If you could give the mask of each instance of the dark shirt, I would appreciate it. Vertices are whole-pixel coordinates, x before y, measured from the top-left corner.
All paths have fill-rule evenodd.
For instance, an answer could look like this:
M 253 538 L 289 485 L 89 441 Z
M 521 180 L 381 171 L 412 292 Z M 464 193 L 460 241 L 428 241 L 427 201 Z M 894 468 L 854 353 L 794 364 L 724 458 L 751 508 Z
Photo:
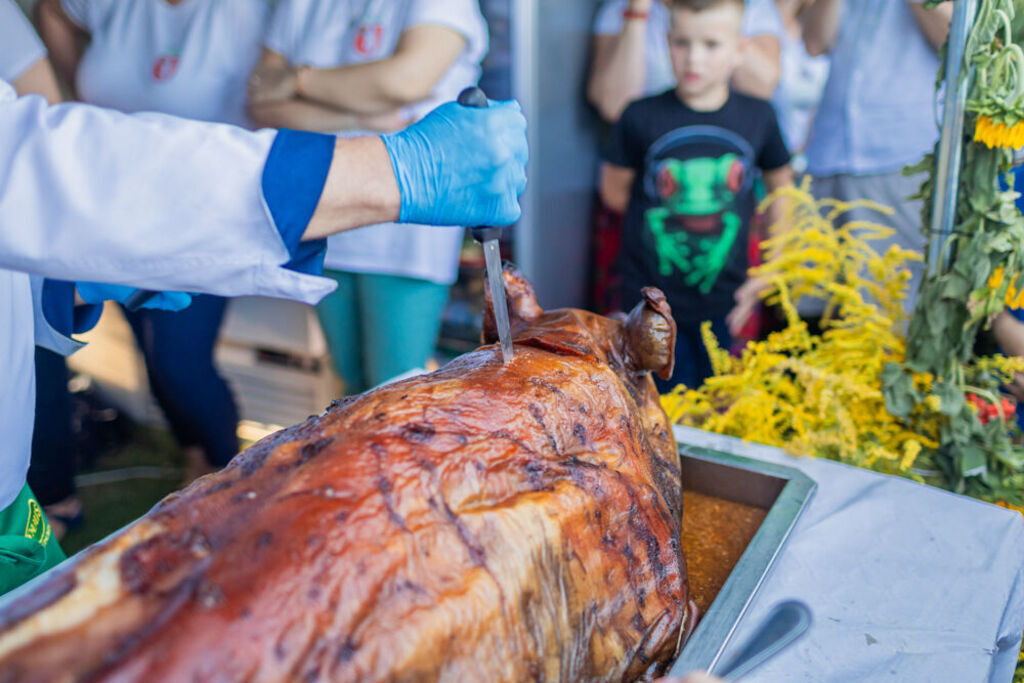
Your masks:
M 772 171 L 788 164 L 790 157 L 770 103 L 733 92 L 719 111 L 703 112 L 690 109 L 673 90 L 629 104 L 615 127 L 603 160 L 636 171 L 624 224 L 623 247 L 620 259 L 623 285 L 622 300 L 626 310 L 638 301 L 641 287 L 652 285 L 664 290 L 678 322 L 694 322 L 724 315 L 734 306 L 733 295 L 747 277 L 749 226 L 755 207 L 753 181 L 760 170 Z

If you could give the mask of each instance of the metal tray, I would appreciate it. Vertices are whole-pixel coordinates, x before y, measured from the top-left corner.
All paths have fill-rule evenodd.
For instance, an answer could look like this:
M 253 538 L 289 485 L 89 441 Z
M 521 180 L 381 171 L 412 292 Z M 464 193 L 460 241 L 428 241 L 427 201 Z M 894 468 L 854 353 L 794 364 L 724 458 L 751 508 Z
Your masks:
M 678 447 L 681 461 L 684 496 L 686 491 L 694 491 L 731 501 L 768 509 L 767 515 L 683 649 L 670 671 L 672 675 L 681 675 L 695 670 L 708 671 L 717 663 L 754 595 L 763 582 L 796 522 L 818 485 L 812 479 L 796 469 L 681 443 Z

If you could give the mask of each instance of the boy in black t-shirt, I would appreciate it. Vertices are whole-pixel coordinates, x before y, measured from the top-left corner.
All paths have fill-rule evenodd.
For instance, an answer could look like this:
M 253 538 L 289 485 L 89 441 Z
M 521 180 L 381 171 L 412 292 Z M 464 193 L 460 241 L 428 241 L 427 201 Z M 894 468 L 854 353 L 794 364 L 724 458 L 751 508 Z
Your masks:
M 701 322 L 707 320 L 726 349 L 756 306 L 763 283 L 748 277 L 748 228 L 756 206 L 751 186 L 756 172 L 761 171 L 767 191 L 793 183 L 788 153 L 770 103 L 732 92 L 729 83 L 742 49 L 743 0 L 672 0 L 669 48 L 677 84 L 676 89 L 629 104 L 614 130 L 602 167 L 600 190 L 607 205 L 626 212 L 621 263 L 623 285 L 622 300 L 625 311 L 638 301 L 642 286 L 653 285 L 665 291 L 679 328 L 674 375 L 666 382 L 658 382 L 662 391 L 681 383 L 696 388 L 711 374 L 710 363 L 699 332 Z

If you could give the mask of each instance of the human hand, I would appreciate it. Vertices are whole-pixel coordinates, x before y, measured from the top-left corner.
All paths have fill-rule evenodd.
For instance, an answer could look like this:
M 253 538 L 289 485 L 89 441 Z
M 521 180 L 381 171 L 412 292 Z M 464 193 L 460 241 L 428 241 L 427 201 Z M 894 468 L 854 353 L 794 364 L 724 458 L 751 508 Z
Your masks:
M 749 319 L 759 301 L 761 293 L 768 287 L 768 283 L 762 279 L 750 277 L 737 290 L 734 296 L 736 304 L 726 317 L 726 322 L 731 336 L 737 336 Z
M 297 91 L 297 69 L 289 65 L 282 66 L 274 65 L 261 65 L 254 70 L 248 81 L 248 99 L 251 104 L 262 104 L 287 100 L 295 96 Z
M 1024 373 L 1017 372 L 1015 373 L 1011 382 L 1006 385 L 1007 391 L 1019 402 L 1024 402 Z
M 479 226 L 505 226 L 517 221 L 521 213 L 518 198 L 525 189 L 528 154 L 525 119 L 516 101 L 498 102 L 490 101 L 488 108 L 471 108 L 452 102 L 440 106 L 420 121 L 397 133 L 382 136 L 393 167 L 401 195 L 400 222 L 440 225 Z
M 628 11 L 633 12 L 649 12 L 653 2 L 653 0 L 629 0 L 628 5 Z
M 138 289 L 128 286 L 89 282 L 77 282 L 76 285 L 79 295 L 83 301 L 93 304 L 99 304 L 107 300 L 125 303 Z M 191 295 L 185 292 L 168 291 L 166 292 L 159 292 L 142 304 L 141 308 L 179 311 L 188 307 L 191 302 Z

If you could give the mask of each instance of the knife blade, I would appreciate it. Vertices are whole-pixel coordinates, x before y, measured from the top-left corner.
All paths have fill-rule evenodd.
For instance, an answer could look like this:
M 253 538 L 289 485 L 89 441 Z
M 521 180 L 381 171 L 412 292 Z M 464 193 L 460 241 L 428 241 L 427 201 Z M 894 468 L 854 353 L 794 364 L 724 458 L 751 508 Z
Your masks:
M 513 359 L 513 349 L 505 290 L 503 280 L 499 244 L 501 228 L 494 226 L 478 226 L 471 229 L 474 238 L 482 244 L 485 257 L 486 277 L 501 348 L 503 363 L 508 364 Z M 470 87 L 461 92 L 457 100 L 462 106 L 484 108 L 488 105 L 486 96 L 479 87 Z

